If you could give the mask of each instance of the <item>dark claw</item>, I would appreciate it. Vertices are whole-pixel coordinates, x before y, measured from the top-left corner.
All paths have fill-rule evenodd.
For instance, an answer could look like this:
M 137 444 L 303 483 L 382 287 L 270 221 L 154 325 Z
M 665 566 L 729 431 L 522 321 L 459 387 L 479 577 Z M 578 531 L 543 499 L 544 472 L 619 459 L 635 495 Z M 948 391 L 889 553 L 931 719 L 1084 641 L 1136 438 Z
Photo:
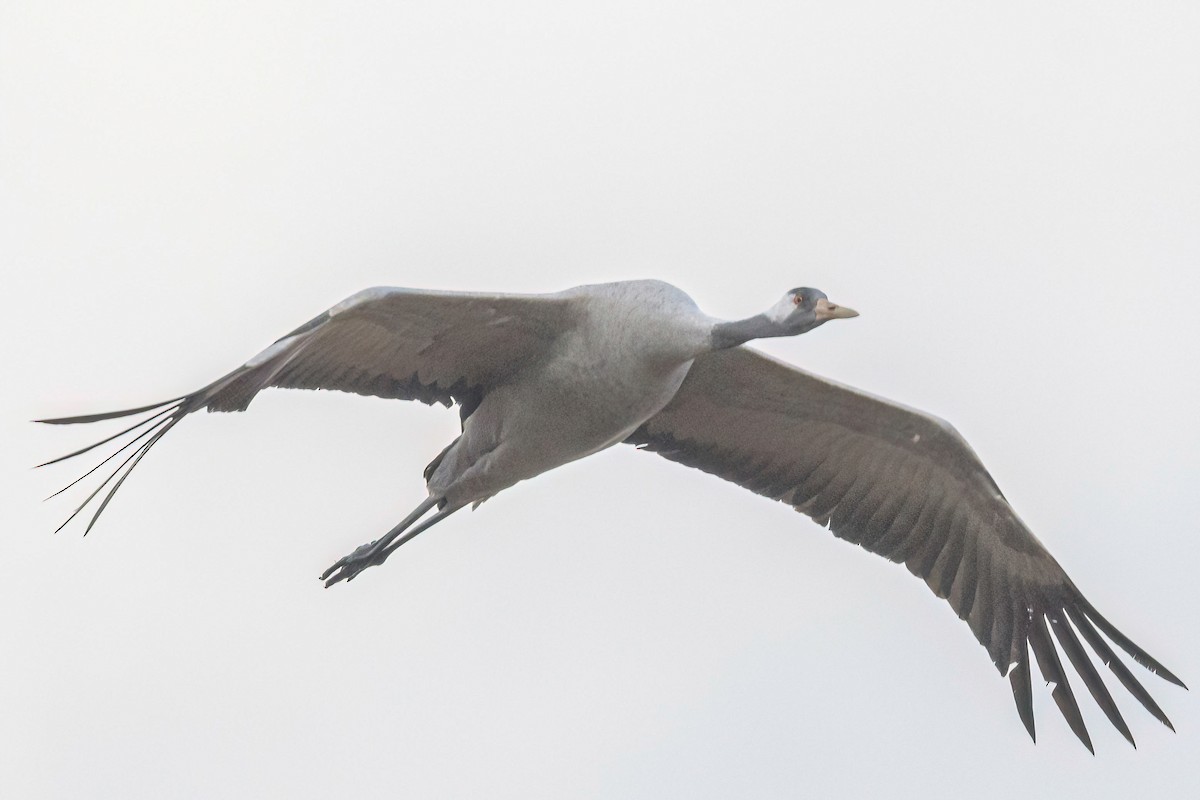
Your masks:
M 350 554 L 338 560 L 320 576 L 319 580 L 324 581 L 327 588 L 343 580 L 351 580 L 365 569 L 382 563 L 386 560 L 388 553 L 376 551 L 376 541 L 358 547 Z

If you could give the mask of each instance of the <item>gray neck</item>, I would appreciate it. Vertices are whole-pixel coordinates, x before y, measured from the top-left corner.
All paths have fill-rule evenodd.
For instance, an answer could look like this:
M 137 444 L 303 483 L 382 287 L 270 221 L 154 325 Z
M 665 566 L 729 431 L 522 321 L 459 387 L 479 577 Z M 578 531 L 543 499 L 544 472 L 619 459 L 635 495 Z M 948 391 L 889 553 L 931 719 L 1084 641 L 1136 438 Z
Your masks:
M 713 326 L 711 337 L 712 346 L 714 350 L 725 349 L 737 346 L 754 339 L 783 336 L 789 333 L 779 323 L 772 320 L 765 314 L 761 314 L 742 320 L 718 323 Z

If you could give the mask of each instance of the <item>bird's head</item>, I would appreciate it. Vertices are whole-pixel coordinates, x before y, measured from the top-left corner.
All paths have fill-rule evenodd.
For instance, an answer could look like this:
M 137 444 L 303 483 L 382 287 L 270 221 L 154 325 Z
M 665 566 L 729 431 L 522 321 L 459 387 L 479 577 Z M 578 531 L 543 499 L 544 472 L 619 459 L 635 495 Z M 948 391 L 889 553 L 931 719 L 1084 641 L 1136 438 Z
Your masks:
M 714 349 L 734 347 L 755 339 L 792 336 L 805 333 L 832 319 L 858 317 L 857 311 L 830 302 L 824 293 L 816 289 L 803 287 L 790 290 L 778 302 L 765 312 L 744 320 L 717 323 L 712 329 L 711 344 Z
M 785 335 L 794 335 L 807 332 L 832 319 L 842 319 L 859 316 L 857 311 L 831 302 L 823 291 L 802 286 L 788 291 L 781 300 L 772 307 L 767 316 L 786 331 Z

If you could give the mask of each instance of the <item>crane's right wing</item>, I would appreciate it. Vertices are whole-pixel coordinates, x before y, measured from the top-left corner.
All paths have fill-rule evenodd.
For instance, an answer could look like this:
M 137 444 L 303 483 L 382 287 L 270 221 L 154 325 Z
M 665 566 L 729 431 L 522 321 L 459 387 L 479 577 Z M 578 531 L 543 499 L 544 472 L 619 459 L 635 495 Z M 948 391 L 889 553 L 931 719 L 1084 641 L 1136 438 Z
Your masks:
M 142 429 L 126 444 L 64 490 L 127 450 L 133 450 L 68 519 L 75 517 L 110 481 L 116 481 L 87 525 L 89 531 L 121 484 L 149 449 L 184 416 L 195 411 L 243 411 L 262 389 L 270 387 L 337 390 L 359 394 L 460 406 L 465 420 L 488 390 L 549 356 L 558 338 L 576 325 L 580 308 L 564 294 L 524 295 L 426 291 L 383 287 L 361 291 L 289 333 L 233 371 L 196 392 L 159 403 L 128 410 L 38 421 L 50 424 L 86 423 L 150 412 L 156 413 L 111 437 L 39 466 L 65 460 Z

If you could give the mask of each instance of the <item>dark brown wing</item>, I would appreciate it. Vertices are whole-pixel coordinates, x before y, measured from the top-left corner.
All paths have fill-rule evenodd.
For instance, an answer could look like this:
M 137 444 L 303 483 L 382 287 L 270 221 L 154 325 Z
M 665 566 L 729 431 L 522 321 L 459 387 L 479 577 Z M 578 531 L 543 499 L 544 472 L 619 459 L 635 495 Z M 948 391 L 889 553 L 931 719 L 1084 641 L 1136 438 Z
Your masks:
M 115 480 L 88 525 L 89 531 L 129 474 L 151 448 L 182 418 L 195 411 L 244 411 L 259 392 L 268 387 L 336 390 L 360 394 L 444 404 L 460 403 L 464 420 L 490 388 L 511 378 L 527 366 L 549 356 L 559 336 L 575 326 L 579 308 L 565 295 L 511 295 L 424 291 L 398 288 L 375 288 L 359 292 L 288 334 L 235 370 L 196 392 L 157 404 L 129 410 L 40 421 L 52 424 L 88 423 L 149 412 L 156 412 L 121 432 L 41 466 L 80 455 L 127 434 L 139 433 L 66 489 L 127 451 L 124 459 L 64 522 L 64 526 Z
M 1008 674 L 1021 719 L 1034 737 L 1029 656 L 1031 648 L 1044 677 L 1054 684 L 1053 697 L 1075 734 L 1091 751 L 1092 745 L 1049 631 L 1113 725 L 1132 743 L 1133 738 L 1075 631 L 1139 701 L 1165 726 L 1171 722 L 1098 633 L 1097 628 L 1142 665 L 1174 684 L 1184 684 L 1115 628 L 1091 606 L 1055 560 L 1013 511 L 973 451 L 951 426 L 936 418 L 825 380 L 742 346 L 698 357 L 673 401 L 636 431 L 628 441 L 677 462 L 700 469 L 797 508 L 844 539 L 908 567 L 965 620 L 1002 675 Z
M 492 386 L 510 378 L 528 364 L 546 356 L 559 336 L 574 325 L 577 308 L 564 295 L 513 295 L 426 291 L 383 287 L 360 291 L 272 345 L 211 389 L 203 406 L 213 411 L 242 411 L 259 390 L 269 387 L 336 390 L 378 397 L 473 405 Z

